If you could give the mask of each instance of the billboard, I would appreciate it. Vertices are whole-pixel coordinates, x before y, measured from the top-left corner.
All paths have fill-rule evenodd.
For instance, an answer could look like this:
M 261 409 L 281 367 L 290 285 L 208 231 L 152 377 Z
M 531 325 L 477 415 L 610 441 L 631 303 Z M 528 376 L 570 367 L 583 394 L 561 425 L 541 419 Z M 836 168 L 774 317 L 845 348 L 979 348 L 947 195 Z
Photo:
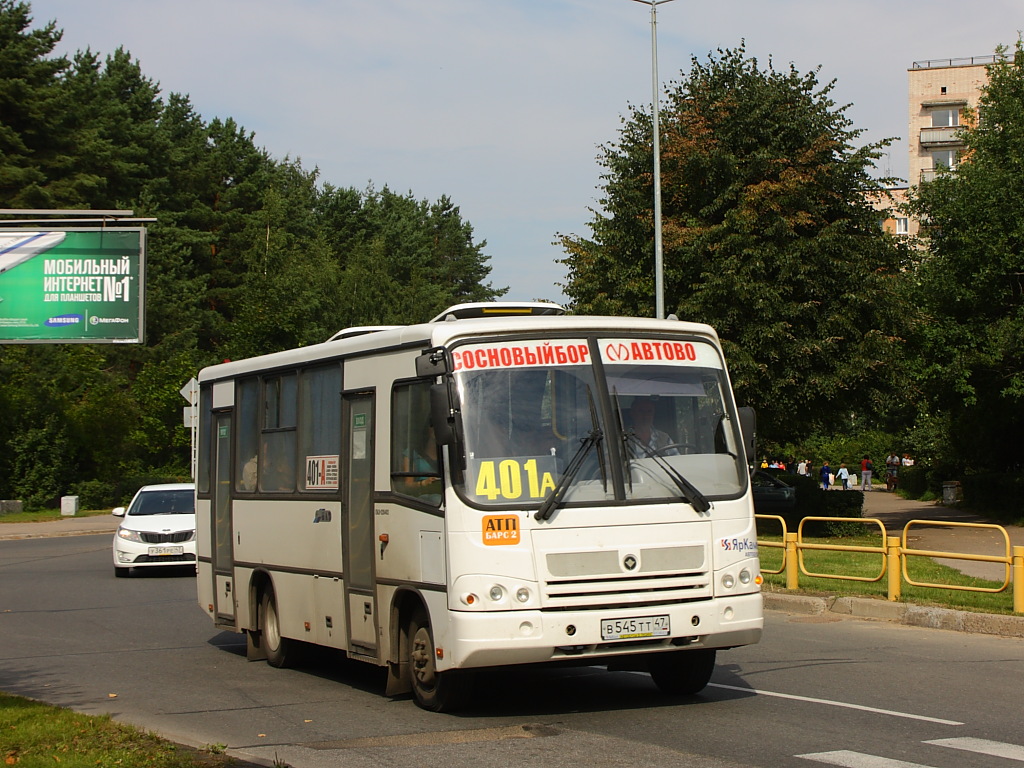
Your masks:
M 141 343 L 144 338 L 145 229 L 140 228 L 0 230 L 0 343 Z

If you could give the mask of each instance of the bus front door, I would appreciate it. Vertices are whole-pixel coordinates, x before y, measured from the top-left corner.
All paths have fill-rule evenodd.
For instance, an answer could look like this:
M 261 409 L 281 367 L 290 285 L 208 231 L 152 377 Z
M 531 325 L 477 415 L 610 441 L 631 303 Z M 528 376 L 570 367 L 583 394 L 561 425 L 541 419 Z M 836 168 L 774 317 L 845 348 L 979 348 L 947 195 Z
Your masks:
M 343 483 L 345 490 L 344 561 L 343 567 L 349 631 L 349 646 L 355 653 L 376 657 L 378 644 L 376 610 L 374 595 L 374 553 L 375 549 L 373 492 L 374 484 L 374 397 L 372 391 L 344 395 L 344 413 L 346 456 Z
M 231 502 L 231 412 L 222 412 L 215 415 L 215 442 L 213 454 L 216 461 L 211 473 L 215 483 L 214 491 L 211 495 L 212 511 L 212 550 L 215 600 L 217 618 L 233 620 L 235 616 L 235 597 L 233 591 L 233 528 Z

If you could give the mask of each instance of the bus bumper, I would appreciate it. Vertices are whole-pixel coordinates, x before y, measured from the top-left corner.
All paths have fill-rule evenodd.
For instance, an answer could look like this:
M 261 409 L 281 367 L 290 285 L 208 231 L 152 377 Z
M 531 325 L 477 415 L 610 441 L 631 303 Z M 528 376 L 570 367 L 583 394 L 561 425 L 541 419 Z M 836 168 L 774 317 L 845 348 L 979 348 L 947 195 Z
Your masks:
M 759 642 L 763 627 L 762 597 L 759 593 L 689 603 L 639 608 L 560 611 L 449 612 L 450 632 L 434 634 L 445 656 L 437 661 L 439 670 L 591 659 L 593 664 L 603 664 L 606 660 L 631 655 L 690 648 L 730 648 Z M 657 633 L 668 632 L 659 636 L 608 638 L 609 621 L 629 627 L 634 618 L 642 621 L 632 623 L 642 629 L 650 628 L 653 617 L 659 617 Z M 663 629 L 665 616 L 669 627 Z

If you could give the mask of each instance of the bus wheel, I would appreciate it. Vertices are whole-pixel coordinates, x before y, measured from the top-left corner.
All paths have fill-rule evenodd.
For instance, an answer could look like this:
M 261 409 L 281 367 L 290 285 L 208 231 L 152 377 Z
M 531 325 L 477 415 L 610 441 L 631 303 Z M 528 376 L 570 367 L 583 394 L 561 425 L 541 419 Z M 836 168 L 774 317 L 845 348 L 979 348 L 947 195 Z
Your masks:
M 441 673 L 437 671 L 434 641 L 428 618 L 424 610 L 420 607 L 414 613 L 409 623 L 409 666 L 411 673 L 413 693 L 417 704 L 427 710 L 437 712 L 448 712 L 456 710 L 465 704 L 471 692 L 471 678 L 467 672 L 460 670 L 452 670 Z
M 264 592 L 261 603 L 260 620 L 261 643 L 266 654 L 267 661 L 271 666 L 282 668 L 289 666 L 292 661 L 294 642 L 281 636 L 280 623 L 273 591 L 269 589 Z
M 695 650 L 680 650 L 655 654 L 649 657 L 648 668 L 654 682 L 663 693 L 674 695 L 693 695 L 704 689 L 710 680 L 715 666 L 716 649 L 697 649 Z

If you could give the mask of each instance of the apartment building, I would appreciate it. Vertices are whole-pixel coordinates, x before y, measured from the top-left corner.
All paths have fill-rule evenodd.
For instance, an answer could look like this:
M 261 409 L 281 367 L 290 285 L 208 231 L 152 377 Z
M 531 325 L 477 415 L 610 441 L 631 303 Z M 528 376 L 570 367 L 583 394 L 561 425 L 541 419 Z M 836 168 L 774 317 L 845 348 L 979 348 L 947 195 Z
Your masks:
M 964 146 L 956 134 L 965 123 L 964 108 L 977 110 L 982 88 L 988 81 L 986 65 L 993 63 L 996 57 L 991 55 L 964 59 L 935 60 L 915 62 L 908 72 L 909 109 L 908 128 L 909 163 L 909 185 L 915 185 L 929 180 L 942 169 L 955 169 Z
M 988 81 L 986 66 L 997 60 L 995 55 L 966 58 L 917 61 L 908 71 L 908 146 L 909 160 L 908 185 L 913 186 L 929 181 L 944 170 L 954 170 L 960 161 L 964 146 L 957 133 L 966 122 L 965 108 L 977 110 L 982 88 Z M 916 235 L 919 228 L 916 220 L 894 209 L 906 199 L 908 187 L 890 189 L 888 198 L 874 199 L 872 205 L 890 214 L 883 222 L 883 228 L 896 235 Z

